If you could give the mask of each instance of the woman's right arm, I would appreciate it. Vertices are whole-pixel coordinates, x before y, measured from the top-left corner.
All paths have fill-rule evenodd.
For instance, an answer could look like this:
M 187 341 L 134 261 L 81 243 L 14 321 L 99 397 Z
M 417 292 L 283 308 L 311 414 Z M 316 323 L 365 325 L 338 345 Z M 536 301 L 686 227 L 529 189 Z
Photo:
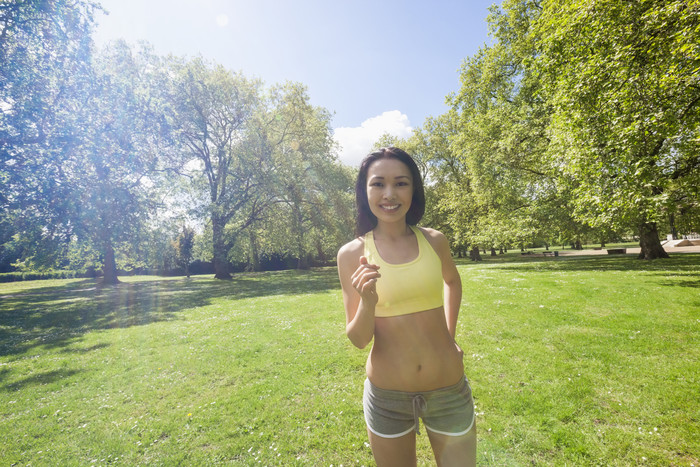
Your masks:
M 338 271 L 342 289 L 346 318 L 346 335 L 355 346 L 362 349 L 374 338 L 374 328 L 375 308 L 378 298 L 376 291 L 376 280 L 381 276 L 378 272 L 378 266 L 369 264 L 356 245 L 349 244 L 340 249 L 337 257 Z

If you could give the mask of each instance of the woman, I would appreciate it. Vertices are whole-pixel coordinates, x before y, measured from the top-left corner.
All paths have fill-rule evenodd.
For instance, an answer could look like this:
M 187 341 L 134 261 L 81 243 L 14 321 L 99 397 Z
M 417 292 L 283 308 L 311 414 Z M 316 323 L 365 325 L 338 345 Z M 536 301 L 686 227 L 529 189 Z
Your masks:
M 358 238 L 343 246 L 338 253 L 338 266 L 346 315 L 346 334 L 355 346 L 362 348 L 375 339 L 366 365 L 367 376 L 363 400 L 366 424 L 374 457 L 379 467 L 416 465 L 416 435 L 419 431 L 419 417 L 423 420 L 438 466 L 474 465 L 476 461 L 476 433 L 471 389 L 464 375 L 463 352 L 454 340 L 461 297 L 461 280 L 452 258 L 448 242 L 444 235 L 435 230 L 416 227 L 425 210 L 423 183 L 417 165 L 406 152 L 397 148 L 384 148 L 367 156 L 362 162 L 356 185 L 357 221 Z

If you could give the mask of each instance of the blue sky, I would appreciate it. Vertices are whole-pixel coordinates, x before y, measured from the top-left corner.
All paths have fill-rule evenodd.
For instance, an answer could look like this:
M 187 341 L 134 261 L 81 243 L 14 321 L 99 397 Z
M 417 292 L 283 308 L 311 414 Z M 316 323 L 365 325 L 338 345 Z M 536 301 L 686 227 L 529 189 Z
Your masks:
M 143 40 L 150 42 L 158 53 L 193 56 L 199 54 L 226 67 L 263 80 L 267 85 L 289 81 L 303 82 L 307 87 L 313 104 L 332 111 L 336 138 L 343 147 L 339 157 L 353 166 L 362 158 L 376 138 L 386 131 L 399 136 L 408 136 L 412 128 L 422 125 L 426 117 L 439 115 L 447 109 L 444 102 L 446 95 L 459 89 L 458 70 L 463 59 L 472 55 L 488 41 L 486 18 L 489 6 L 497 0 L 434 0 L 430 1 L 337 0 L 99 0 L 110 15 L 98 15 L 97 44 L 118 38 L 133 42 Z

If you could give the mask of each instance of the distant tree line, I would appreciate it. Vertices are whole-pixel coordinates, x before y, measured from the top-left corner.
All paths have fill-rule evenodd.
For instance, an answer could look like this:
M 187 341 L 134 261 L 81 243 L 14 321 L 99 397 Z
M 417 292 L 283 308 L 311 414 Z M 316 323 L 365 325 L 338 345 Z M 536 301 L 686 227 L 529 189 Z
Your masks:
M 80 271 L 101 276 L 106 283 L 116 283 L 119 271 L 213 273 L 222 280 L 237 270 L 304 268 L 331 262 L 339 245 L 352 238 L 354 171 L 337 161 L 329 111 L 312 105 L 302 83 L 266 85 L 203 59 L 155 55 L 147 45 L 131 46 L 119 41 L 97 51 L 91 36 L 99 6 L 85 0 L 11 0 L 0 4 L 0 272 Z M 398 144 L 415 155 L 425 175 L 429 208 L 424 223 L 447 233 L 456 254 L 479 259 L 479 251 L 502 252 L 511 248 L 614 241 L 631 234 L 640 239 L 643 259 L 665 257 L 659 236 L 700 231 L 700 2 L 680 0 L 591 1 L 551 0 L 507 0 L 492 8 L 488 19 L 492 40 L 461 65 L 459 90 L 448 96 L 449 111 L 429 119 L 406 140 L 384 137 L 376 145 Z

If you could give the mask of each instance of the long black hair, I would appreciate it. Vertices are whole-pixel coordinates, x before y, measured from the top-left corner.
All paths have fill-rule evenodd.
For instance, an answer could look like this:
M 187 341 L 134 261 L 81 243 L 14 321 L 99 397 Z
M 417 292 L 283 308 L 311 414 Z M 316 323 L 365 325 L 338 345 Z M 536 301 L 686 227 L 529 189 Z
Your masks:
M 425 197 L 423 181 L 419 169 L 411 156 L 401 149 L 393 147 L 386 147 L 371 153 L 364 158 L 361 164 L 355 188 L 355 194 L 357 211 L 356 228 L 356 235 L 360 236 L 374 229 L 377 224 L 377 219 L 370 209 L 367 196 L 367 175 L 370 165 L 380 159 L 397 159 L 408 167 L 412 177 L 413 189 L 412 202 L 406 216 L 406 222 L 410 225 L 416 225 L 423 217 L 425 210 Z

